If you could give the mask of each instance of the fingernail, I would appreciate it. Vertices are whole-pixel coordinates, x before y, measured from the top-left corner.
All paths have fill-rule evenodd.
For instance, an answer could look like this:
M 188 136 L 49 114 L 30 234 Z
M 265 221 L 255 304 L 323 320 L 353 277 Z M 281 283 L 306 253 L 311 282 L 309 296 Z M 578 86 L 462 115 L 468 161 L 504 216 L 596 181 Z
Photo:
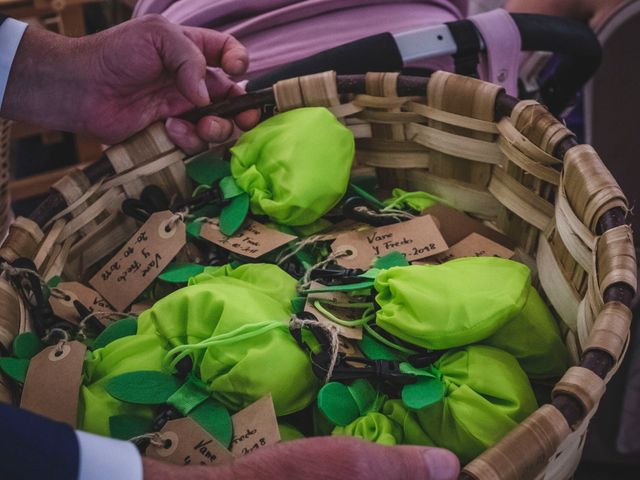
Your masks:
M 204 79 L 202 79 L 199 84 L 198 89 L 198 93 L 201 98 L 206 99 L 208 103 L 210 101 L 210 97 L 206 83 Z
M 208 134 L 210 139 L 217 140 L 221 135 L 222 129 L 221 125 L 217 122 L 213 120 L 209 122 L 208 129 Z
M 233 69 L 231 73 L 236 74 L 241 74 L 245 72 L 246 68 L 245 62 L 242 60 L 238 59 L 232 63 L 232 69 Z
M 187 125 L 186 125 L 181 121 L 173 118 L 169 118 L 166 122 L 166 127 L 169 131 L 175 135 L 183 135 L 187 133 L 188 129 Z
M 443 449 L 433 448 L 429 448 L 424 451 L 423 456 L 429 472 L 429 480 L 454 480 L 457 478 L 459 471 L 459 462 L 456 456 L 452 453 Z

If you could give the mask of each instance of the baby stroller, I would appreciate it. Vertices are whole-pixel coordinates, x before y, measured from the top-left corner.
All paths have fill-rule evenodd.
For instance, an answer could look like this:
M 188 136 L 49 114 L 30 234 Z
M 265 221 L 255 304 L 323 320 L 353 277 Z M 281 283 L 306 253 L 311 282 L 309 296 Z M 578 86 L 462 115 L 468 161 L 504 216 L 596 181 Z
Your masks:
M 427 2 L 338 1 L 328 2 L 282 0 L 274 2 L 239 1 L 139 0 L 133 16 L 159 12 L 174 23 L 214 28 L 235 36 L 249 48 L 251 60 L 247 90 L 256 90 L 270 86 L 282 79 L 334 69 L 339 74 L 356 74 L 371 71 L 401 71 L 407 74 L 427 75 L 436 70 L 445 70 L 476 77 L 502 85 L 510 95 L 539 100 L 555 114 L 560 114 L 573 100 L 577 91 L 590 79 L 600 63 L 601 49 L 597 39 L 588 27 L 576 21 L 550 16 L 527 14 L 510 14 L 500 9 L 465 18 L 467 1 L 451 0 L 431 0 Z M 556 54 L 552 74 L 544 67 L 549 56 L 532 58 L 524 62 L 522 52 L 543 51 Z

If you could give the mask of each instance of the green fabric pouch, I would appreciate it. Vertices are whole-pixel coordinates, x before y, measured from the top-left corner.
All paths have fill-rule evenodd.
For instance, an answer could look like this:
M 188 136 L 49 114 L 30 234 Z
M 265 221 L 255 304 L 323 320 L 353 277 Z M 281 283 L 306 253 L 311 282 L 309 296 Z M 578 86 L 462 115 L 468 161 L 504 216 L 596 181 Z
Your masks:
M 286 415 L 302 409 L 314 400 L 318 382 L 312 372 L 309 357 L 298 345 L 287 329 L 291 313 L 291 300 L 296 294 L 296 281 L 277 266 L 265 264 L 248 264 L 234 269 L 226 267 L 210 269 L 191 279 L 190 285 L 165 297 L 140 316 L 138 333 L 156 333 L 173 346 L 171 355 L 193 355 L 196 371 L 205 383 L 212 397 L 236 412 L 271 392 L 277 415 Z
M 104 347 L 89 353 L 84 365 L 85 380 L 81 388 L 80 396 L 81 402 L 78 429 L 105 436 L 110 436 L 109 419 L 113 416 L 128 415 L 152 419 L 154 409 L 150 407 L 135 405 L 119 401 L 111 396 L 106 390 L 106 386 L 111 379 L 122 374 L 141 370 L 162 371 L 162 359 L 166 354 L 165 342 L 155 335 L 132 335 L 115 340 Z
M 296 109 L 279 114 L 261 123 L 256 127 L 242 135 L 232 150 L 231 171 L 238 186 L 250 195 L 250 207 L 254 214 L 267 216 L 277 223 L 293 226 L 308 225 L 317 220 L 337 204 L 347 190 L 351 166 L 355 151 L 354 135 L 325 108 L 315 107 Z
M 333 430 L 332 435 L 338 435 L 355 437 L 371 441 L 379 444 L 392 446 L 402 444 L 404 439 L 404 434 L 401 425 L 382 413 L 373 411 L 365 414 L 346 426 L 338 426 Z
M 401 400 L 387 400 L 379 411 L 371 411 L 345 426 L 336 426 L 331 434 L 352 436 L 387 445 L 406 444 L 443 447 L 452 450 L 464 464 L 493 445 L 537 408 L 535 397 L 526 375 L 513 356 L 501 350 L 486 346 L 477 345 L 447 352 L 433 365 L 442 375 L 445 391 L 442 401 L 417 411 L 407 408 Z
M 480 342 L 503 349 L 516 356 L 528 374 L 535 377 L 551 377 L 561 375 L 569 365 L 568 351 L 562 342 L 556 322 L 538 294 L 532 286 L 528 267 L 518 262 L 492 257 L 473 257 L 454 260 L 441 265 L 397 267 L 381 271 L 375 280 L 376 301 L 380 307 L 376 315 L 376 324 L 384 330 L 409 343 L 431 350 L 442 350 Z
M 433 365 L 442 373 L 445 386 L 445 395 L 443 401 L 420 410 L 415 413 L 417 421 L 430 439 L 439 447 L 450 449 L 457 454 L 463 464 L 474 458 L 495 444 L 536 409 L 537 405 L 533 391 L 526 375 L 514 357 L 498 348 L 476 345 L 448 352 Z M 408 436 L 405 440 L 409 443 L 413 439 Z

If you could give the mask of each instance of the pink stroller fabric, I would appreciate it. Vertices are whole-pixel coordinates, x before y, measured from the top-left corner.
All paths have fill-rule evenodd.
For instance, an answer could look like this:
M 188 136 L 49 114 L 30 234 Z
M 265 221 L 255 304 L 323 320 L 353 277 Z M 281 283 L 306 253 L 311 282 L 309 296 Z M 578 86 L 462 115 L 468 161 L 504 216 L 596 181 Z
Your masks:
M 272 69 L 345 43 L 382 32 L 398 33 L 466 18 L 469 0 L 202 0 L 139 0 L 133 16 L 139 16 L 149 13 L 160 13 L 176 24 L 212 28 L 233 35 L 248 48 L 251 61 L 247 78 L 254 78 Z M 520 35 L 511 17 L 503 10 L 496 10 L 470 18 L 481 32 L 488 50 L 482 59 L 479 71 L 481 78 L 503 85 L 510 94 L 517 94 L 517 70 L 520 51 Z M 453 62 L 450 56 L 417 61 L 407 66 L 452 71 Z
M 503 86 L 509 95 L 518 96 L 518 67 L 520 62 L 521 50 L 521 39 L 519 31 L 515 23 L 509 13 L 502 9 L 497 9 L 469 17 L 481 34 L 485 45 L 486 53 L 482 56 L 479 68 L 479 74 L 482 79 Z
M 293 0 L 174 0 L 167 6 L 167 0 L 139 0 L 134 13 L 135 17 L 149 13 L 160 13 L 172 22 L 184 25 L 208 27 L 233 35 L 249 49 L 251 62 L 248 78 L 253 78 L 274 68 L 342 44 L 381 32 L 396 33 L 464 18 L 467 11 L 467 0 Z M 451 70 L 453 64 L 450 57 L 419 62 L 410 66 Z

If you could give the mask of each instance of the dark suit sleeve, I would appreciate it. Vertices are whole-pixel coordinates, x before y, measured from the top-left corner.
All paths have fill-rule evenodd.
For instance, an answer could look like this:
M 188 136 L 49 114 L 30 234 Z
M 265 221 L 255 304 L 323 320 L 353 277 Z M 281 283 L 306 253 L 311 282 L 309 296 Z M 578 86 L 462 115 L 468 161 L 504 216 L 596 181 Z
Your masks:
M 79 461 L 79 447 L 77 437 L 74 430 L 68 425 L 51 421 L 43 417 L 0 403 L 0 480 L 76 480 L 78 475 Z

